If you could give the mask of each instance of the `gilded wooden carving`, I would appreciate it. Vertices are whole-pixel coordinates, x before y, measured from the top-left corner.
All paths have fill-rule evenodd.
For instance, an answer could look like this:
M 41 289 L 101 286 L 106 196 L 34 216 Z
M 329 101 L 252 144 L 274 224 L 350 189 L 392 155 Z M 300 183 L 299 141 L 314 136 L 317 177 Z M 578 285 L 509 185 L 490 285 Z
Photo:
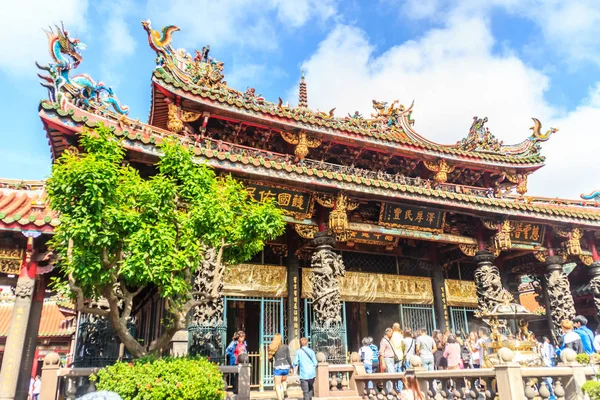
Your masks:
M 223 294 L 226 296 L 248 296 L 271 297 L 283 297 L 287 296 L 287 269 L 283 266 L 262 265 L 248 264 L 241 264 L 227 267 L 224 277 Z
M 341 297 L 343 301 L 364 302 L 396 304 L 433 304 L 433 292 L 431 278 L 409 276 L 382 274 L 367 273 L 346 271 L 345 276 L 338 278 Z M 302 274 L 302 297 L 307 298 L 312 298 L 311 270 L 303 269 Z
M 447 304 L 451 306 L 476 307 L 478 303 L 477 296 L 476 286 L 474 281 L 457 280 L 445 279 L 445 289 Z
M 475 256 L 478 250 L 478 245 L 474 244 L 461 244 L 460 243 L 459 248 L 464 255 L 471 257 Z
M 10 274 L 17 275 L 20 273 L 21 266 L 23 262 L 23 249 L 18 249 L 0 248 L 0 273 Z
M 435 182 L 439 183 L 443 183 L 447 182 L 448 178 L 448 174 L 454 171 L 456 167 L 451 165 L 444 159 L 440 159 L 439 161 L 434 162 L 428 161 L 424 161 L 424 164 L 427 169 L 435 173 L 434 178 Z
M 314 238 L 314 234 L 318 231 L 318 227 L 313 225 L 308 225 L 294 224 L 294 228 L 300 237 L 307 239 L 312 239 Z
M 304 131 L 300 131 L 299 133 L 294 133 L 282 131 L 281 134 L 282 138 L 287 142 L 296 146 L 295 150 L 295 154 L 301 161 L 307 156 L 309 152 L 309 148 L 314 148 L 318 147 L 322 143 L 322 139 L 312 134 L 308 134 Z

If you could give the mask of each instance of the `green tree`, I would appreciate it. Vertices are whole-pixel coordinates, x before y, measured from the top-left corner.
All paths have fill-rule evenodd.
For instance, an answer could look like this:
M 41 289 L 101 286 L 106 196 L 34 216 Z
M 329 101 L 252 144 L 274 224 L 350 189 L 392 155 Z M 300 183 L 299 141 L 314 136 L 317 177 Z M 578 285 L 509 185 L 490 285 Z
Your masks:
M 186 318 L 193 309 L 218 298 L 226 265 L 246 261 L 262 249 L 266 240 L 273 239 L 283 232 L 285 224 L 282 213 L 272 202 L 253 202 L 242 184 L 229 176 L 217 177 L 212 169 L 194 162 L 191 152 L 172 139 L 165 139 L 158 145 L 162 155 L 157 165 L 157 173 L 148 179 L 141 178 L 137 170 L 124 163 L 126 151 L 106 127 L 101 126 L 80 136 L 82 154 L 68 151 L 55 163 L 47 187 L 51 208 L 58 212 L 61 220 L 51 244 L 58 257 L 58 262 L 79 311 L 106 317 L 125 346 L 134 357 L 161 353 L 177 331 L 184 328 Z M 137 342 L 126 327 L 131 315 L 134 297 L 146 288 L 155 288 L 164 299 L 168 317 L 167 328 L 161 336 L 145 347 Z M 212 277 L 201 291 L 194 292 L 193 278 L 197 273 Z M 105 298 L 108 307 L 94 306 L 96 299 Z

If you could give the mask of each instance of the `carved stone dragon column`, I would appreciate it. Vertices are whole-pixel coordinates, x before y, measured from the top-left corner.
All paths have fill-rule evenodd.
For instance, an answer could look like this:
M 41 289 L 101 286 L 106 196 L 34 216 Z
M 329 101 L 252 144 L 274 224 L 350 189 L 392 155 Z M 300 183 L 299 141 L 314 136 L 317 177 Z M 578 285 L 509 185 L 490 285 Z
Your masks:
M 500 301 L 503 288 L 500 275 L 499 270 L 493 263 L 495 256 L 489 251 L 481 250 L 476 253 L 474 258 L 477 265 L 474 276 L 478 301 L 478 305 L 477 314 L 485 314 L 491 311 Z
M 311 261 L 312 273 L 312 300 L 313 308 L 317 322 L 322 326 L 327 327 L 341 323 L 341 304 L 339 287 L 337 277 L 344 275 L 345 269 L 341 256 L 337 254 L 332 250 L 335 243 L 335 239 L 323 232 L 315 233 L 313 241 L 315 248 Z
M 576 314 L 573 297 L 571 293 L 570 284 L 567 276 L 563 271 L 562 265 L 563 259 L 561 256 L 548 256 L 546 259 L 546 275 L 547 293 L 553 325 L 553 330 L 557 338 L 562 335 L 560 325 L 563 320 L 572 320 Z
M 189 352 L 193 355 L 202 355 L 211 357 L 211 359 L 217 359 L 221 354 L 221 350 L 224 344 L 226 330 L 223 319 L 224 307 L 224 302 L 222 296 L 222 291 L 223 283 L 221 282 L 218 288 L 219 297 L 207 303 L 199 306 L 194 309 L 189 328 L 190 335 L 189 340 Z M 209 293 L 212 291 L 216 266 L 217 252 L 215 248 L 208 249 L 201 267 L 194 279 L 194 290 L 200 292 Z
M 590 285 L 593 293 L 594 301 L 595 308 L 598 315 L 600 316 L 600 261 L 595 261 L 589 266 Z

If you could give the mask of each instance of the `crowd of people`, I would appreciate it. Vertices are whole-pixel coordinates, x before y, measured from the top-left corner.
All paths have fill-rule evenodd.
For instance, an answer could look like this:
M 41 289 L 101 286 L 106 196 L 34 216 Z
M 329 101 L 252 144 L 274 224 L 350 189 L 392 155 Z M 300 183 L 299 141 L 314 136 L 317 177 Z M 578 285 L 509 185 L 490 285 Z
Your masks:
M 489 367 L 486 362 L 489 351 L 490 333 L 489 328 L 483 327 L 469 333 L 434 330 L 430 336 L 426 327 L 415 330 L 408 328 L 402 330 L 399 323 L 395 323 L 386 329 L 378 347 L 372 337 L 364 337 L 358 353 L 367 374 L 378 372 L 387 373 L 398 373 L 407 371 L 415 360 L 414 356 L 420 356 L 422 366 L 426 371 L 441 370 L 452 370 Z M 277 400 L 287 399 L 287 376 L 297 370 L 300 380 L 300 384 L 305 400 L 313 398 L 317 362 L 315 352 L 309 348 L 308 338 L 301 338 L 299 342 L 300 347 L 292 359 L 289 347 L 283 343 L 281 334 L 276 334 L 269 347 L 268 356 L 273 364 L 274 384 Z M 561 345 L 556 348 L 547 336 L 538 341 L 533 333 L 529 338 L 537 344 L 534 349 L 540 355 L 546 367 L 555 367 L 561 352 L 568 348 L 579 354 L 587 354 L 600 353 L 600 326 L 595 334 L 587 326 L 588 321 L 584 316 L 578 315 L 572 321 L 564 320 L 561 325 L 563 334 L 560 339 Z M 396 391 L 405 400 L 424 400 L 424 394 L 420 391 L 414 374 L 407 372 L 402 379 L 395 383 L 388 381 L 385 386 L 388 392 Z M 247 352 L 244 332 L 240 331 L 235 334 L 231 343 L 226 350 L 230 365 L 238 364 L 240 355 Z M 369 381 L 368 388 L 375 390 L 373 383 Z M 513 335 L 509 334 L 507 339 L 514 339 Z

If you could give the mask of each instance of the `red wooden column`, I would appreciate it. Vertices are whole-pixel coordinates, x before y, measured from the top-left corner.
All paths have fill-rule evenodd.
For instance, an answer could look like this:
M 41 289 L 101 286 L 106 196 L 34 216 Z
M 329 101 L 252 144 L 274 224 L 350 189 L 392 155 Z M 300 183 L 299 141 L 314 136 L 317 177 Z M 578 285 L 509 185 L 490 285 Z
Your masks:
M 0 372 L 0 400 L 11 400 L 16 399 L 16 392 L 20 366 L 23 358 L 23 353 L 27 329 L 35 286 L 36 264 L 33 260 L 34 238 L 40 235 L 40 233 L 27 232 L 27 245 L 25 255 L 15 290 L 15 301 L 6 343 L 4 356 Z

